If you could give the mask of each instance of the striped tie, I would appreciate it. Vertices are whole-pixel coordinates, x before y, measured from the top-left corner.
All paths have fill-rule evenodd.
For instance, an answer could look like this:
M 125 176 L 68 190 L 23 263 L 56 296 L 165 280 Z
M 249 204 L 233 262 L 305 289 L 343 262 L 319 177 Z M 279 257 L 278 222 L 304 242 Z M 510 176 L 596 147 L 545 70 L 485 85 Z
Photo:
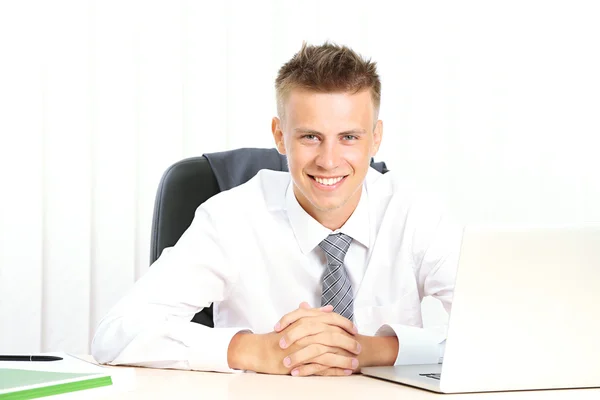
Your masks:
M 353 320 L 353 295 L 351 282 L 346 269 L 343 264 L 344 258 L 352 240 L 350 236 L 340 233 L 330 235 L 319 244 L 326 254 L 327 262 L 327 266 L 322 279 L 322 287 L 321 306 L 330 305 L 334 307 L 333 311 L 350 320 Z

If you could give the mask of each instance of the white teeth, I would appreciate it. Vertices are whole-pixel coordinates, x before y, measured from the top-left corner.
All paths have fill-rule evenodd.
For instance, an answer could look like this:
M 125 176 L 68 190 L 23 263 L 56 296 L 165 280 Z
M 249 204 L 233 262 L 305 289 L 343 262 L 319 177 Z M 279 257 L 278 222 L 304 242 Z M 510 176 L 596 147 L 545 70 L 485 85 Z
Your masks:
M 329 185 L 327 186 L 333 185 L 337 183 L 343 179 L 343 177 L 332 178 L 324 179 L 316 177 L 315 176 L 315 180 L 319 183 L 325 185 Z

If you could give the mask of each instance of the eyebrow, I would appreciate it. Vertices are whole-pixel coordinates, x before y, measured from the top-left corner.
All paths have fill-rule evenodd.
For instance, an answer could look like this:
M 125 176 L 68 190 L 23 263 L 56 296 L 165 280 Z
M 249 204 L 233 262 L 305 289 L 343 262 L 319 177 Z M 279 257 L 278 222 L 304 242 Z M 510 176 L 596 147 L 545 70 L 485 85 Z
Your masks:
M 304 128 L 295 128 L 294 131 L 298 133 L 310 134 L 317 135 L 322 135 L 324 134 L 320 132 L 315 130 Z M 338 133 L 338 135 L 360 134 L 366 134 L 366 130 L 362 129 L 351 129 L 353 130 L 349 130 Z

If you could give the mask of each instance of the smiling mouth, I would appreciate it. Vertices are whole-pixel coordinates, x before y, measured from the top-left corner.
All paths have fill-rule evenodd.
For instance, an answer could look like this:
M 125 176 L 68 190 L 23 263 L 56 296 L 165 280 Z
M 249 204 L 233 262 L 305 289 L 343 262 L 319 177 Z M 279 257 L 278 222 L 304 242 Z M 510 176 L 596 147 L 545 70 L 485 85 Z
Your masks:
M 344 179 L 348 175 L 331 178 L 316 177 L 316 176 L 309 175 L 310 178 L 314 180 L 318 183 L 322 185 L 329 186 L 333 186 L 335 185 Z

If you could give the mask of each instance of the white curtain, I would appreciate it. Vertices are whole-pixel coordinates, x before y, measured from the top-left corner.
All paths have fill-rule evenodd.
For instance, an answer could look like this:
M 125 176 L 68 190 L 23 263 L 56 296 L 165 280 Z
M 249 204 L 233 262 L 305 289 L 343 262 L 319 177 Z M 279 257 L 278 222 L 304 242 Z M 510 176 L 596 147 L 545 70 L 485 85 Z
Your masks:
M 298 50 L 303 40 L 317 45 L 327 39 L 345 44 L 378 61 L 383 84 L 384 143 L 378 159 L 421 189 L 441 198 L 464 222 L 507 222 L 555 224 L 600 223 L 599 143 L 600 127 L 600 94 L 599 9 L 594 1 L 415 2 L 411 1 L 191 1 L 92 0 L 32 1 L 0 0 L 0 352 L 66 351 L 87 354 L 96 323 L 148 268 L 151 218 L 156 187 L 165 168 L 181 158 L 244 146 L 271 147 L 270 120 L 275 112 L 273 84 L 278 68 Z M 426 323 L 438 323 L 434 308 L 425 318 Z

